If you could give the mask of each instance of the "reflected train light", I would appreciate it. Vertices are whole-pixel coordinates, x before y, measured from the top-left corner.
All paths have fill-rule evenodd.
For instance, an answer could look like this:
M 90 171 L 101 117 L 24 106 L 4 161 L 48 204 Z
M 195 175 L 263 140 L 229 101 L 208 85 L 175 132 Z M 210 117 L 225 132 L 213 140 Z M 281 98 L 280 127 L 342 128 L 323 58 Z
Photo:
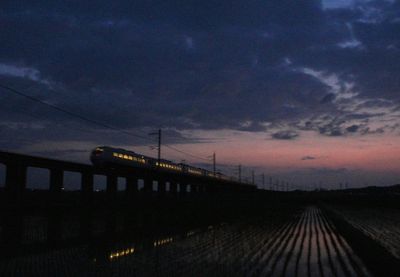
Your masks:
M 168 238 L 154 241 L 153 243 L 153 247 L 157 247 L 165 244 L 170 243 L 173 241 L 173 238 L 171 237 Z
M 135 248 L 134 247 L 130 247 L 122 250 L 118 250 L 110 253 L 109 258 L 111 260 L 121 257 L 133 254 L 135 252 Z

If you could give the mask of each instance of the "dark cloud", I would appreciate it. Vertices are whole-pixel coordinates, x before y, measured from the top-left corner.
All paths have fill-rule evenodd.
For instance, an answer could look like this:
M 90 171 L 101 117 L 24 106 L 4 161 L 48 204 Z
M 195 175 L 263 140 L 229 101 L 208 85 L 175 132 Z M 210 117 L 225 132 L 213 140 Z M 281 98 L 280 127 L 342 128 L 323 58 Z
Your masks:
M 351 133 L 357 132 L 359 130 L 360 126 L 356 125 L 352 125 L 352 126 L 346 128 L 346 132 L 347 131 Z
M 294 125 L 301 130 L 309 131 L 312 130 L 317 132 L 322 135 L 329 136 L 340 136 L 344 135 L 343 126 L 346 122 L 343 118 L 338 115 L 337 116 L 333 116 L 325 114 L 321 116 L 316 116 L 312 118 L 304 123 L 301 122 Z
M 305 156 L 301 158 L 302 161 L 313 160 L 314 160 L 317 158 L 313 156 Z
M 280 131 L 272 134 L 271 137 L 275 139 L 284 140 L 291 140 L 296 138 L 300 135 L 298 133 L 294 131 L 287 130 L 285 131 Z
M 2 42 L 0 46 L 0 81 L 41 99 L 115 127 L 136 132 L 160 128 L 175 130 L 171 136 L 181 143 L 180 131 L 190 129 L 231 129 L 254 132 L 266 131 L 265 123 L 283 127 L 271 136 L 276 139 L 292 139 L 298 137 L 298 130 L 311 130 L 326 136 L 364 135 L 383 132 L 390 127 L 371 128 L 370 121 L 388 114 L 379 110 L 374 114 L 361 112 L 362 109 L 389 109 L 399 105 L 400 44 L 399 27 L 400 8 L 398 2 L 378 1 L 360 2 L 351 8 L 323 10 L 318 0 L 292 1 L 256 1 L 119 1 L 97 1 L 97 3 L 48 1 L 3 1 L 0 16 Z M 55 140 L 76 139 L 106 143 L 116 134 L 95 126 L 91 126 L 2 92 L 1 128 L 10 136 L 36 141 L 45 138 Z M 344 112 L 343 106 L 352 104 L 352 98 L 339 98 L 348 90 L 348 83 L 358 102 Z M 22 75 L 9 67 L 2 70 L 2 65 L 27 68 L 36 74 Z M 321 73 L 321 77 L 309 75 L 303 68 L 308 68 Z M 126 142 L 129 138 L 116 137 L 116 143 Z M 12 142 L 4 143 L 4 148 L 11 148 Z M 192 138 L 192 141 L 201 142 L 206 140 Z M 63 123 L 69 131 L 62 131 Z M 40 124 L 46 128 L 38 130 Z M 288 124 L 291 131 L 286 130 Z
M 336 98 L 335 94 L 331 93 L 330 93 L 326 95 L 320 100 L 321 105 L 322 104 L 330 103 Z

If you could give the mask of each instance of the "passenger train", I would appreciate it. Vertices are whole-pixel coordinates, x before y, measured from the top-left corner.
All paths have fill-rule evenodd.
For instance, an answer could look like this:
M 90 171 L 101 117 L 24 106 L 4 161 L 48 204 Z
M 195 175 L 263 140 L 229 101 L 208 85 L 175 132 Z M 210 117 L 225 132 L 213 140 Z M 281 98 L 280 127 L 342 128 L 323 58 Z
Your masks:
M 100 167 L 128 167 L 143 168 L 154 169 L 185 174 L 201 176 L 226 180 L 230 180 L 229 177 L 219 172 L 215 173 L 211 171 L 181 163 L 178 164 L 168 160 L 163 159 L 159 161 L 158 159 L 139 154 L 134 152 L 123 149 L 104 146 L 99 146 L 92 151 L 90 158 L 93 165 Z

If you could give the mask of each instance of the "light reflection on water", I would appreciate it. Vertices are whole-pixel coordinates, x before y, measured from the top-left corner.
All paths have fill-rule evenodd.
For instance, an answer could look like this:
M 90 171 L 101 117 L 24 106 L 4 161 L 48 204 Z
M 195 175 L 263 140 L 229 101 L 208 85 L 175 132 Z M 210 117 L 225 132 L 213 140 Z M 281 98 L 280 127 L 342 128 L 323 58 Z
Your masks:
M 0 262 L 0 276 L 11 273 L 15 276 L 26 276 L 26 272 L 35 272 L 42 276 L 106 276 L 116 274 L 120 276 L 162 276 L 166 275 L 179 276 L 258 276 L 262 275 L 277 276 L 341 276 L 370 275 L 347 243 L 337 232 L 329 220 L 318 207 L 309 207 L 288 221 L 279 223 L 268 220 L 260 225 L 232 224 L 210 225 L 202 230 L 198 229 L 187 230 L 175 235 L 161 235 L 150 238 L 142 237 L 122 242 L 96 241 L 85 246 L 66 249 Z

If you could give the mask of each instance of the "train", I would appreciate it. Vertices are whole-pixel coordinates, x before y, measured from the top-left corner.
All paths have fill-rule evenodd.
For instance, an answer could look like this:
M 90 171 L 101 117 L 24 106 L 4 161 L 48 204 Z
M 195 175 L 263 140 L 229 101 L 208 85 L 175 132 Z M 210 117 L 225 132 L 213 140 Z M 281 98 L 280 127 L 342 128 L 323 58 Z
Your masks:
M 219 172 L 213 172 L 208 170 L 182 163 L 177 163 L 167 160 L 154 158 L 137 153 L 128 150 L 106 146 L 98 146 L 91 152 L 90 159 L 94 166 L 103 168 L 107 167 L 111 168 L 120 167 L 128 167 L 148 169 L 154 169 L 181 174 L 221 179 L 222 180 L 230 180 L 230 177 Z

